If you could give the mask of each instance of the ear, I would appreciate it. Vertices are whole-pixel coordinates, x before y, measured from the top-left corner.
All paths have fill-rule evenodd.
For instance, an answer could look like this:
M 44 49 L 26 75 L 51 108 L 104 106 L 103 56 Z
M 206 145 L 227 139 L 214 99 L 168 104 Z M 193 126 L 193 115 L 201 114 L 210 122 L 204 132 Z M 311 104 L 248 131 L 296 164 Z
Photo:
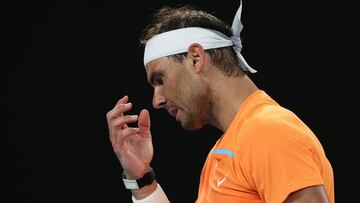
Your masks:
M 195 73 L 199 73 L 200 72 L 204 69 L 205 59 L 205 52 L 203 48 L 200 44 L 194 43 L 189 46 L 187 54 L 187 58 L 190 59 L 191 66 L 195 72 Z

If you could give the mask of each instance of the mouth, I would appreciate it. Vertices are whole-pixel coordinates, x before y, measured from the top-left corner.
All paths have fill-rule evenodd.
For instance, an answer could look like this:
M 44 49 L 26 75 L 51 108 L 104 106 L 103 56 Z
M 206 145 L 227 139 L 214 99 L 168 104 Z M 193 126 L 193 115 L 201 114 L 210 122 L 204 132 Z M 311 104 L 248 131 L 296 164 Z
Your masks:
M 168 111 L 169 111 L 169 114 L 175 117 L 176 117 L 176 115 L 178 111 L 178 109 L 174 107 L 170 107 Z

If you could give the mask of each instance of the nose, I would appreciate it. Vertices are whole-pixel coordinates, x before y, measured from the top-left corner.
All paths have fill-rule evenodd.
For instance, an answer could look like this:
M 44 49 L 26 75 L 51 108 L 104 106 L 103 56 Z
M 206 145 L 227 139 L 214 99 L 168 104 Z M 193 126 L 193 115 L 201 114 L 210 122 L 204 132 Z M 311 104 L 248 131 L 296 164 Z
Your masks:
M 154 90 L 153 101 L 152 100 L 153 106 L 154 108 L 159 109 L 164 107 L 166 103 L 166 98 L 161 94 L 161 90 L 159 88 L 155 88 Z

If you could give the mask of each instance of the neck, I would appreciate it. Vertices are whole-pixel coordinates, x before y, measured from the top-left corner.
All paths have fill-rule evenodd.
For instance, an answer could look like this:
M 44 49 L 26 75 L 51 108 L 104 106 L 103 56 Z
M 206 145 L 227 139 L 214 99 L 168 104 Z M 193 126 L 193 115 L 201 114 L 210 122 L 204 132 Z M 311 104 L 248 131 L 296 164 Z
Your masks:
M 210 88 L 213 93 L 213 104 L 214 106 L 212 114 L 212 120 L 210 124 L 224 132 L 226 131 L 235 117 L 238 111 L 246 98 L 258 89 L 256 86 L 247 75 L 245 75 L 234 77 L 225 76 L 221 74 L 221 76 L 218 75 L 216 80 L 210 84 Z

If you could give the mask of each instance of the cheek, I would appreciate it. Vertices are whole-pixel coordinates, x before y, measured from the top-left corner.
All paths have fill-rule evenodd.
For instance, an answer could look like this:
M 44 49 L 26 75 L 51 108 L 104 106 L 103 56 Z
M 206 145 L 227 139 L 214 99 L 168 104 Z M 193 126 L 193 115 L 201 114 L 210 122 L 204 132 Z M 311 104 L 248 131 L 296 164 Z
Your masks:
M 174 85 L 176 86 L 169 86 L 166 90 L 166 96 L 169 106 L 174 106 L 183 111 L 182 113 L 186 114 L 191 108 L 191 99 L 189 99 L 189 95 L 187 91 L 186 93 L 186 90 L 180 86 Z
M 169 100 L 171 101 L 180 108 L 182 108 L 186 111 L 191 110 L 191 104 L 194 97 L 196 97 L 197 88 L 196 87 L 196 82 L 191 76 L 186 73 L 182 72 L 178 72 L 172 79 L 173 80 L 167 81 L 167 83 L 166 92 Z

